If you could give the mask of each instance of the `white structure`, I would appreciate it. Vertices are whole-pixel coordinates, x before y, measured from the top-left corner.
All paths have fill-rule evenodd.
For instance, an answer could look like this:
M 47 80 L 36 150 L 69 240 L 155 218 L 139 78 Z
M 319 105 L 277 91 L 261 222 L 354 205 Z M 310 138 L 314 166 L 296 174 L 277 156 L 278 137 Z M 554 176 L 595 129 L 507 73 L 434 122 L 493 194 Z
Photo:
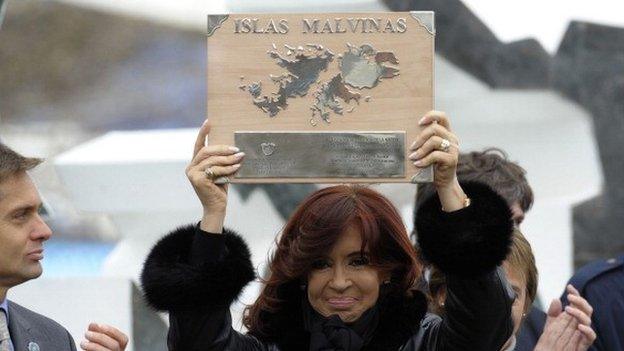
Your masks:
M 201 207 L 185 174 L 185 169 L 191 157 L 197 130 L 193 129 L 125 132 L 112 132 L 77 147 L 57 157 L 55 161 L 56 168 L 77 208 L 82 211 L 108 214 L 118 228 L 123 238 L 105 263 L 104 274 L 137 279 L 146 255 L 155 241 L 175 227 L 200 221 L 202 212 Z M 258 265 L 265 256 L 274 236 L 283 224 L 279 215 L 272 207 L 263 192 L 254 192 L 244 204 L 232 186 L 228 207 L 227 226 L 244 233 L 253 248 L 253 255 Z
M 84 212 L 107 213 L 116 225 L 122 238 L 105 262 L 103 270 L 105 276 L 124 277 L 137 281 L 145 258 L 153 244 L 167 232 L 179 226 L 198 222 L 201 218 L 201 207 L 185 174 L 185 167 L 189 163 L 197 133 L 197 129 L 128 132 L 112 132 L 77 147 L 57 157 L 55 161 L 56 168 L 77 208 Z M 255 265 L 260 272 L 270 246 L 283 223 L 281 218 L 263 192 L 255 191 L 244 203 L 231 185 L 226 226 L 243 234 L 250 244 Z M 243 295 L 241 301 L 252 302 L 258 286 L 249 288 Z M 240 315 L 244 306 L 236 306 L 235 315 Z
M 495 146 L 507 151 L 511 160 L 516 161 L 527 170 L 528 179 L 535 192 L 535 203 L 521 228 L 531 243 L 536 256 L 540 277 L 540 294 L 544 302 L 561 295 L 566 282 L 572 274 L 572 207 L 579 202 L 594 196 L 601 191 L 602 175 L 590 117 L 581 107 L 552 91 L 538 90 L 493 90 L 442 59 L 438 59 L 436 71 L 436 107 L 446 111 L 452 118 L 453 129 L 460 137 L 462 151 L 480 150 L 489 146 Z

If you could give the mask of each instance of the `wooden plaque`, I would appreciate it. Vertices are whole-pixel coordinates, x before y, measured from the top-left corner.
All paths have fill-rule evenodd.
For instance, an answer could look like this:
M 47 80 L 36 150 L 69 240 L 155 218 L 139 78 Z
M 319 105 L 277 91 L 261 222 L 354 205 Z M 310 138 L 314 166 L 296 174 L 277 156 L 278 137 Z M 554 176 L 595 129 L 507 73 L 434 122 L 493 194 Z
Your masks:
M 208 15 L 207 98 L 208 117 L 213 125 L 208 143 L 235 145 L 247 154 L 239 173 L 229 181 L 236 183 L 325 183 L 362 182 L 371 183 L 394 182 L 429 182 L 433 180 L 432 168 L 418 169 L 407 157 L 410 145 L 419 131 L 418 120 L 434 106 L 434 46 L 435 32 L 433 12 L 394 12 L 386 13 L 264 14 Z

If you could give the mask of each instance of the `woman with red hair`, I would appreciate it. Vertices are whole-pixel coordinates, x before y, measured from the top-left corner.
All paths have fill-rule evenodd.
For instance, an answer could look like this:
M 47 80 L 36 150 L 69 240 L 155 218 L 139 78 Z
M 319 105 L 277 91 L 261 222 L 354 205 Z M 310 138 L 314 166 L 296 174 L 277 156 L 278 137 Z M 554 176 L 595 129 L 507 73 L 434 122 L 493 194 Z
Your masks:
M 191 351 L 226 350 L 307 351 L 371 351 L 498 350 L 510 336 L 512 327 L 510 315 L 513 293 L 497 267 L 507 255 L 512 229 L 511 213 L 504 200 L 486 186 L 458 183 L 455 173 L 459 144 L 444 113 L 432 111 L 420 120 L 423 129 L 412 146 L 413 152 L 409 157 L 416 167 L 435 166 L 435 184 L 438 195 L 421 206 L 418 218 L 419 243 L 424 258 L 433 263 L 448 275 L 448 292 L 445 318 L 427 314 L 427 299 L 413 287 L 421 272 L 421 263 L 412 246 L 398 211 L 386 198 L 371 189 L 360 186 L 339 185 L 318 190 L 301 203 L 284 227 L 269 263 L 269 270 L 259 297 L 246 311 L 243 321 L 248 333 L 242 334 L 233 329 L 229 309 L 242 290 L 255 276 L 248 249 L 243 239 L 235 233 L 223 228 L 228 185 L 214 184 L 215 177 L 232 175 L 239 169 L 244 157 L 236 148 L 222 145 L 203 146 L 210 127 L 206 122 L 200 130 L 193 159 L 187 169 L 187 174 L 204 208 L 204 214 L 200 224 L 175 230 L 157 243 L 146 260 L 141 279 L 147 301 L 156 309 L 169 312 L 170 324 L 168 339 L 169 350 Z

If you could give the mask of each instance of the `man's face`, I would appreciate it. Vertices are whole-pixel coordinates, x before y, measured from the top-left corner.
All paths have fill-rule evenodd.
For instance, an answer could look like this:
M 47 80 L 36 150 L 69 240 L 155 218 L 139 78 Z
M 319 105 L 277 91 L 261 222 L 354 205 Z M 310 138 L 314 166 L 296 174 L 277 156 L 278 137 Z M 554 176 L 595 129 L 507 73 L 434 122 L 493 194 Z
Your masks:
M 40 262 L 43 258 L 43 244 L 51 235 L 51 230 L 43 221 L 38 212 L 41 206 L 41 200 L 34 184 L 26 172 L 21 172 L 0 183 L 0 286 L 7 288 L 20 284 L 31 279 L 36 278 L 42 274 L 42 268 Z

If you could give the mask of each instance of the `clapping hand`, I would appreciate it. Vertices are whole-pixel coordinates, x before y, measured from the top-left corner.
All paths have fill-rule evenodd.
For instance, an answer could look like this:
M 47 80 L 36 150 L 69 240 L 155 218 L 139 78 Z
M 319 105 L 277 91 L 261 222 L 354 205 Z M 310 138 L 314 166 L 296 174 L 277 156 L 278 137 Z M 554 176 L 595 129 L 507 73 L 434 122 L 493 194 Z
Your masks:
M 549 308 L 546 324 L 543 332 L 534 351 L 584 351 L 589 348 L 596 338 L 596 334 L 591 327 L 591 317 L 593 310 L 589 304 L 572 285 L 568 285 L 567 288 L 569 304 L 563 311 L 561 303 L 558 299 L 553 300 Z

